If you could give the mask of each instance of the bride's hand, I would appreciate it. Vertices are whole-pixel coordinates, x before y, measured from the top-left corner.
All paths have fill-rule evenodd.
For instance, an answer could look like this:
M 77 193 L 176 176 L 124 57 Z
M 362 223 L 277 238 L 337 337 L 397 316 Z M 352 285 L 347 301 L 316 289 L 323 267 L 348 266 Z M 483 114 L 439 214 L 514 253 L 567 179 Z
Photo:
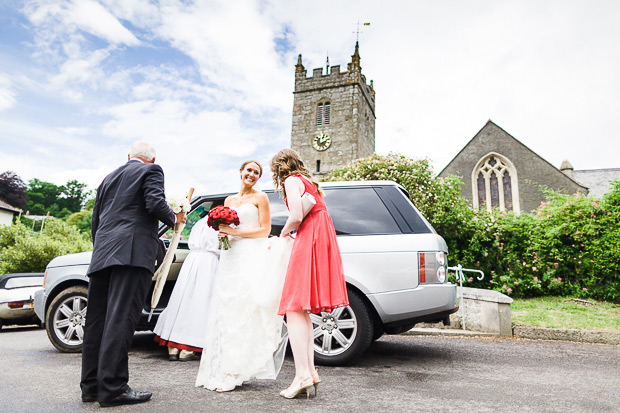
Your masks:
M 286 237 L 293 239 L 294 239 L 294 238 L 290 232 L 286 232 L 288 233 L 282 233 L 280 234 L 280 238 L 288 238 Z
M 236 235 L 236 229 L 233 228 L 228 225 L 224 224 L 221 224 L 219 227 L 219 233 L 224 235 L 221 237 L 229 235 L 233 236 Z

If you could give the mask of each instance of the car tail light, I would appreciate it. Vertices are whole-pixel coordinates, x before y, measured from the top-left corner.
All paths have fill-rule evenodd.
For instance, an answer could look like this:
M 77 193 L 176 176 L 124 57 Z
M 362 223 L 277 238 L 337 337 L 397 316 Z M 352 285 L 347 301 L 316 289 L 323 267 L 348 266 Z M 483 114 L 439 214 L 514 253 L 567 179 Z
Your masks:
M 43 287 L 45 287 L 46 283 L 46 279 L 48 274 L 48 270 L 46 268 L 44 275 L 43 283 Z
M 447 263 L 444 251 L 439 251 L 441 252 L 436 252 L 436 260 L 438 265 L 436 275 L 437 275 L 437 279 L 440 283 L 444 283 L 446 279 Z
M 442 251 L 435 252 L 422 252 L 418 253 L 419 259 L 419 284 L 428 283 L 443 283 L 446 281 L 447 265 L 446 253 Z
M 419 253 L 419 259 L 420 283 L 425 283 L 426 281 L 426 262 L 425 257 L 426 253 Z
M 26 300 L 22 301 L 12 302 L 8 302 L 8 307 L 14 309 L 20 309 L 27 305 L 28 301 Z

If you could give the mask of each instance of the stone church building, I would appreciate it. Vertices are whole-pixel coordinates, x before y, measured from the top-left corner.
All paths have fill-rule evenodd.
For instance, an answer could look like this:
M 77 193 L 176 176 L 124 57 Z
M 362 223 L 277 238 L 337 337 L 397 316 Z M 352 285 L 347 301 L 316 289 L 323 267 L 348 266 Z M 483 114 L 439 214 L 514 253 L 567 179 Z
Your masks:
M 485 209 L 489 211 L 493 208 L 510 211 L 531 211 L 537 208 L 546 198 L 540 186 L 570 194 L 579 193 L 600 196 L 609 189 L 609 180 L 620 178 L 620 169 L 594 170 L 575 171 L 568 161 L 564 161 L 559 170 L 547 161 L 489 119 L 486 124 L 465 146 L 439 174 L 438 176 L 459 175 L 465 183 L 461 188 L 461 195 L 472 202 L 475 209 Z
M 345 72 L 341 72 L 339 65 L 328 67 L 328 73 L 323 74 L 323 68 L 315 68 L 311 77 L 307 77 L 307 73 L 302 63 L 301 53 L 295 68 L 295 81 L 291 148 L 298 152 L 313 175 L 321 175 L 334 168 L 343 166 L 357 159 L 370 156 L 375 150 L 375 93 L 372 80 L 367 84 L 360 65 L 359 45 L 356 41 L 355 50 Z

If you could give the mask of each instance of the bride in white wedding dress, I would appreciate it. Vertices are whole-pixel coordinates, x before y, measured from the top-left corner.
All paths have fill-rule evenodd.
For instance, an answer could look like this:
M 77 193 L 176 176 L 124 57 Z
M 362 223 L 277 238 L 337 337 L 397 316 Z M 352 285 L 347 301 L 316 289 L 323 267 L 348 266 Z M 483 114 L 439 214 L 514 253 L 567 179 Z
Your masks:
M 282 317 L 276 314 L 290 250 L 279 238 L 267 239 L 271 226 L 268 200 L 266 194 L 253 189 L 263 170 L 256 161 L 247 161 L 241 168 L 241 192 L 226 199 L 225 205 L 237 211 L 241 224 L 235 228 L 220 225 L 220 236 L 229 235 L 231 249 L 222 251 L 214 288 L 199 371 L 196 380 L 196 386 L 218 391 L 230 391 L 252 378 L 265 379 L 275 379 L 282 365 L 286 344 Z

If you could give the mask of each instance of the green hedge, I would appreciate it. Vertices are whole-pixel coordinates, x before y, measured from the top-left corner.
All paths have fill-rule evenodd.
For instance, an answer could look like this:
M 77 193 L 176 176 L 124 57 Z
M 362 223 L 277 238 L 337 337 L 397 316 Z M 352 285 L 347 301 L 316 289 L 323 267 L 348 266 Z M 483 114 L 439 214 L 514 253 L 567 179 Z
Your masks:
M 445 239 L 449 249 L 450 265 L 460 264 L 466 268 L 480 269 L 486 273 L 482 282 L 470 276 L 464 285 L 479 288 L 493 289 L 514 297 L 529 297 L 546 295 L 591 297 L 620 303 L 620 182 L 615 182 L 612 190 L 601 199 L 576 195 L 566 195 L 547 191 L 547 199 L 535 212 L 518 214 L 495 211 L 491 213 L 474 211 L 465 199 L 459 196 L 459 189 L 463 182 L 457 177 L 439 178 L 435 176 L 427 160 L 415 160 L 400 155 L 392 154 L 386 156 L 373 155 L 331 172 L 324 180 L 364 180 L 387 179 L 396 181 L 407 189 L 413 202 L 441 236 Z
M 11 225 L 0 226 L 0 275 L 15 272 L 42 272 L 50 261 L 56 256 L 85 251 L 92 250 L 92 244 L 87 235 L 81 234 L 77 228 L 58 219 L 50 217 L 45 220 L 45 224 L 41 234 L 32 234 L 27 227 L 19 221 Z

